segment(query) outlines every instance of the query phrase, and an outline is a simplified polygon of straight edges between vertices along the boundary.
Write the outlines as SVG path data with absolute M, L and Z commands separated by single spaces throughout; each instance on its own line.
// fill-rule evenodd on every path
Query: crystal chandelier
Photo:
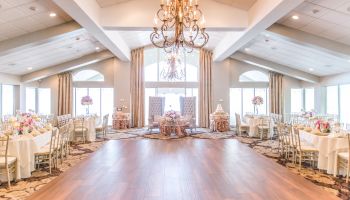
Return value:
M 160 71 L 160 75 L 164 80 L 171 81 L 180 80 L 184 80 L 185 76 L 185 72 L 184 68 L 181 63 L 181 59 L 179 57 L 178 52 L 173 52 L 169 54 L 169 55 L 166 66 L 163 66 L 163 68 L 161 72 Z
M 160 8 L 156 14 L 154 18 L 154 29 L 150 36 L 151 41 L 153 45 L 159 48 L 163 48 L 167 53 L 177 52 L 181 48 L 188 53 L 192 52 L 194 48 L 201 48 L 206 45 L 209 39 L 209 35 L 205 31 L 205 20 L 203 15 L 200 9 L 199 10 L 198 0 L 192 1 L 194 0 L 166 0 L 166 4 L 163 0 L 161 0 Z M 158 28 L 158 23 L 160 20 L 162 24 Z

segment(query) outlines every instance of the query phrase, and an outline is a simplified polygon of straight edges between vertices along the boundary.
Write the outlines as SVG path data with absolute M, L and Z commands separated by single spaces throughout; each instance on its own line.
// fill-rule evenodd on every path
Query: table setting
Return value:
M 34 159 L 34 154 L 39 151 L 40 148 L 46 145 L 50 142 L 52 131 L 54 128 L 50 123 L 44 122 L 37 114 L 29 112 L 31 113 L 18 113 L 14 116 L 7 119 L 1 126 L 0 134 L 7 135 L 10 137 L 9 141 L 8 150 L 8 154 L 17 158 L 16 179 L 27 178 L 31 176 L 31 172 L 35 170 Z M 0 177 L 1 180 L 7 180 L 3 177 Z
M 187 135 L 186 129 L 185 131 L 187 121 L 186 120 L 183 116 L 181 116 L 179 112 L 172 110 L 170 110 L 165 112 L 164 116 L 160 117 L 157 120 L 159 121 L 160 127 L 160 134 L 167 136 L 169 136 L 173 133 L 178 136 L 182 137 Z
M 341 151 L 348 151 L 348 145 L 347 131 L 343 130 L 340 123 L 335 123 L 334 121 L 330 121 L 321 119 L 315 119 L 313 118 L 308 120 L 307 124 L 299 124 L 293 125 L 299 129 L 300 139 L 305 142 L 312 145 L 317 149 L 319 153 L 318 158 L 318 164 L 317 162 L 318 169 L 325 170 L 329 174 L 336 174 L 336 160 L 337 154 Z

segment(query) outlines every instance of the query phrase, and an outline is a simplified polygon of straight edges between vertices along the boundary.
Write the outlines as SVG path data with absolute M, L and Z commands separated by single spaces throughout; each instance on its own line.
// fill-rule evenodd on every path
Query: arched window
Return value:
M 239 80 L 239 82 L 269 82 L 269 78 L 268 77 L 265 73 L 259 71 L 255 71 L 256 70 L 252 71 L 249 71 L 244 73 L 240 75 Z
M 104 77 L 100 72 L 93 70 L 84 70 L 77 72 L 73 77 L 73 81 L 95 81 L 99 82 L 104 81 Z

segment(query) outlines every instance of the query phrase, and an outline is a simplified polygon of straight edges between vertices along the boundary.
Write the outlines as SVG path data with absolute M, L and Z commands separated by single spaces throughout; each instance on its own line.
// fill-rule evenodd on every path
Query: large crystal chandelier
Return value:
M 207 44 L 209 39 L 209 35 L 205 31 L 205 20 L 203 15 L 200 9 L 199 10 L 198 0 L 166 0 L 166 4 L 163 0 L 161 0 L 160 8 L 156 14 L 154 18 L 154 29 L 150 36 L 151 41 L 155 46 L 159 48 L 163 48 L 167 53 L 178 52 L 178 50 L 182 48 L 184 50 L 189 53 L 193 51 L 194 48 L 200 48 Z M 159 20 L 162 24 L 158 27 Z
M 185 70 L 182 64 L 181 65 L 181 60 L 179 55 L 178 52 L 173 52 L 168 54 L 167 62 L 165 66 L 163 66 L 163 68 L 160 73 L 161 78 L 168 81 L 184 80 L 185 78 Z

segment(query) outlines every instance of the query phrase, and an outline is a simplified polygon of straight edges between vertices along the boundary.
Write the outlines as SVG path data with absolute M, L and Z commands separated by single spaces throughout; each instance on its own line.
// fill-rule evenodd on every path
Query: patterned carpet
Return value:
M 59 164 L 58 169 L 54 169 L 51 174 L 48 173 L 48 169 L 43 169 L 32 172 L 32 177 L 20 180 L 16 183 L 11 182 L 11 189 L 7 189 L 7 183 L 3 182 L 0 187 L 0 199 L 15 200 L 19 200 L 24 199 L 30 195 L 34 192 L 37 191 L 62 173 L 75 165 L 87 157 L 92 153 L 101 147 L 105 142 L 101 140 L 92 143 L 80 144 L 76 144 L 72 146 L 71 151 L 71 155 L 65 160 L 64 160 L 62 164 Z
M 254 138 L 244 137 L 240 137 L 236 136 L 235 139 L 247 145 L 255 151 L 269 158 L 283 166 L 288 168 L 292 172 L 303 177 L 308 180 L 317 185 L 321 187 L 325 190 L 345 200 L 350 200 L 350 184 L 347 184 L 344 177 L 335 177 L 317 169 L 314 169 L 308 166 L 303 165 L 301 170 L 295 165 L 280 158 L 277 151 L 278 146 L 278 142 L 275 140 L 262 140 Z
M 316 169 L 313 169 L 307 166 L 303 166 L 301 170 L 298 170 L 298 167 L 284 160 L 279 158 L 277 150 L 277 141 L 273 140 L 262 140 L 255 138 L 235 136 L 234 131 L 219 133 L 211 133 L 206 129 L 198 129 L 193 133 L 186 137 L 179 138 L 174 135 L 167 137 L 162 136 L 156 131 L 151 134 L 145 129 L 130 129 L 126 130 L 110 130 L 105 138 L 102 138 L 99 134 L 96 142 L 84 144 L 76 144 L 72 146 L 71 156 L 61 164 L 58 169 L 54 170 L 52 174 L 48 174 L 48 170 L 42 170 L 34 171 L 31 178 L 24 179 L 16 183 L 12 183 L 12 186 L 10 190 L 6 188 L 7 184 L 3 183 L 0 187 L 0 199 L 17 200 L 24 199 L 51 181 L 65 171 L 87 157 L 92 153 L 100 148 L 104 144 L 106 140 L 133 139 L 232 139 L 236 139 L 242 143 L 247 145 L 255 151 L 269 158 L 283 166 L 287 167 L 290 171 L 301 176 L 326 190 L 343 199 L 350 199 L 350 189 L 349 184 L 345 184 L 345 177 L 334 177 Z

